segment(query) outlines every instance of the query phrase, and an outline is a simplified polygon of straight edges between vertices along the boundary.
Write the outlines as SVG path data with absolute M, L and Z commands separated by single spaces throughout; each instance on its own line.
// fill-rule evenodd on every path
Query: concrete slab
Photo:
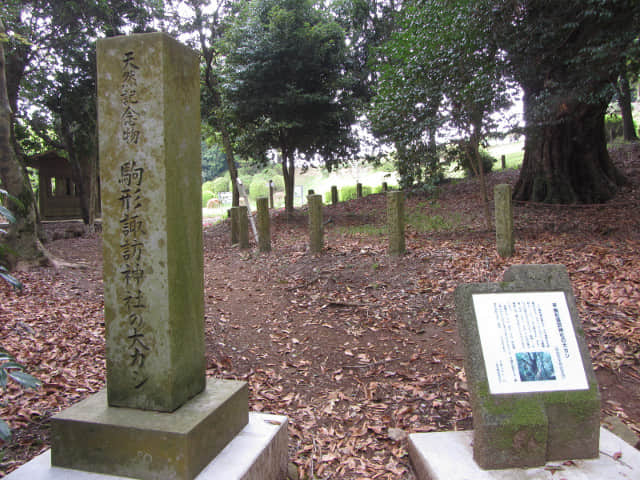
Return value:
M 516 468 L 497 470 L 482 470 L 473 459 L 473 431 L 425 433 L 413 434 L 409 436 L 409 452 L 418 480 L 603 480 L 628 480 L 640 478 L 640 452 L 606 429 L 600 428 L 600 457 L 595 459 L 575 460 L 570 463 L 562 462 L 548 462 L 544 467 L 528 468 Z
M 285 478 L 288 460 L 288 418 L 283 416 L 250 412 L 249 423 L 200 473 L 195 480 L 279 480 Z M 50 466 L 50 450 L 35 458 L 4 478 L 10 480 L 123 480 L 131 478 L 86 472 Z

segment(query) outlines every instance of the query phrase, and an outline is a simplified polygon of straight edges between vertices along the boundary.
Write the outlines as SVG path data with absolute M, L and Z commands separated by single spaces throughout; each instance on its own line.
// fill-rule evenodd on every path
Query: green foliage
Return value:
M 211 191 L 207 190 L 203 190 L 202 193 L 202 208 L 206 208 L 208 201 L 217 196 Z
M 10 194 L 5 189 L 0 189 L 0 215 L 6 219 L 10 223 L 15 223 L 16 221 L 15 217 L 11 211 L 2 204 L 8 200 L 12 201 L 20 207 L 21 202 Z M 11 275 L 5 265 L 0 264 L 0 278 L 8 283 L 16 290 L 22 289 L 22 285 L 21 282 Z M 8 247 L 2 243 L 0 243 L 0 263 L 7 252 Z M 4 235 L 8 232 L 0 228 L 0 236 Z
M 444 127 L 462 132 L 463 140 L 476 145 L 496 127 L 489 114 L 508 105 L 508 85 L 499 67 L 499 57 L 494 49 L 488 49 L 484 24 L 475 16 L 476 2 L 454 0 L 426 1 L 410 0 L 403 3 L 397 18 L 398 29 L 380 49 L 379 78 L 376 95 L 369 113 L 374 132 L 383 139 L 393 143 L 396 148 L 398 172 L 401 178 L 401 187 L 407 189 L 415 185 L 440 183 L 443 171 L 436 141 L 436 132 Z
M 459 143 L 452 143 L 447 147 L 445 155 L 449 162 L 456 164 L 456 169 L 463 170 L 466 177 L 472 177 L 478 174 L 477 160 L 473 158 L 471 153 L 466 145 Z M 478 153 L 482 163 L 484 173 L 488 173 L 492 171 L 493 166 L 498 160 L 485 150 L 481 149 Z
M 344 30 L 322 8 L 321 4 L 306 0 L 254 0 L 242 4 L 238 15 L 228 30 L 222 46 L 227 68 L 224 85 L 224 92 L 229 104 L 229 111 L 240 133 L 238 140 L 240 150 L 244 156 L 265 163 L 268 150 L 278 149 L 285 172 L 291 182 L 288 187 L 293 186 L 294 162 L 306 162 L 316 154 L 327 164 L 336 163 L 348 157 L 354 145 L 351 126 L 355 119 L 350 96 L 351 83 L 347 61 Z
M 249 186 L 250 195 L 251 199 L 255 200 L 260 197 L 269 197 L 269 190 L 268 181 L 267 177 L 261 174 L 254 176 Z
M 357 198 L 357 185 L 347 185 L 339 189 L 339 197 L 340 201 L 345 201 L 352 200 Z M 362 188 L 362 193 L 363 197 L 367 196 L 373 193 L 372 187 L 363 185 Z
M 607 141 L 610 142 L 614 141 L 617 138 L 623 136 L 623 120 L 621 116 L 616 114 L 609 114 L 605 116 L 605 130 Z
M 223 151 L 218 145 L 214 144 L 210 146 L 206 143 L 202 141 L 202 179 L 206 182 L 220 176 L 227 169 L 226 156 Z
M 37 388 L 42 384 L 39 380 L 24 371 L 24 367 L 20 364 L 16 362 L 12 356 L 4 351 L 0 349 L 0 386 L 4 392 L 6 389 L 9 379 L 13 380 L 23 388 L 28 389 L 33 389 Z M 0 440 L 6 442 L 10 440 L 11 436 L 11 431 L 8 425 L 4 420 L 0 419 Z
M 228 173 L 225 175 L 203 183 L 202 188 L 203 191 L 208 190 L 214 193 L 227 192 L 231 192 L 230 178 Z
M 4 391 L 10 378 L 24 388 L 37 388 L 41 384 L 39 380 L 24 371 L 24 367 L 15 361 L 13 357 L 0 348 L 0 387 Z M 0 278 L 7 282 L 17 290 L 22 289 L 22 285 L 16 278 L 9 274 L 8 270 L 4 266 L 0 265 Z M 6 442 L 10 440 L 11 436 L 11 431 L 8 425 L 4 420 L 0 419 L 0 440 Z M 0 204 L 0 213 L 9 223 L 14 223 L 15 219 L 11 212 L 5 207 Z M 0 200 L 11 199 L 15 201 L 15 198 L 10 195 L 4 189 L 0 189 Z M 7 233 L 0 229 L 0 235 Z

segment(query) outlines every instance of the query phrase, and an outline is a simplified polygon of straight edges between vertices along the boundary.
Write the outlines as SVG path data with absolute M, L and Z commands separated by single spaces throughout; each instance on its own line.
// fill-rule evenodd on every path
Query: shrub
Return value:
M 214 193 L 209 190 L 206 190 L 202 192 L 202 208 L 206 208 L 208 201 L 217 196 Z
M 621 116 L 614 113 L 605 116 L 605 130 L 607 142 L 611 142 L 617 138 L 623 136 L 623 120 Z
M 346 201 L 358 198 L 357 197 L 357 189 L 356 185 L 351 185 L 347 186 L 339 188 L 339 197 L 340 201 Z M 363 197 L 370 195 L 374 192 L 371 186 L 367 186 L 363 185 L 362 188 L 362 193 Z M 330 199 L 330 192 L 329 194 L 329 201 Z
M 268 179 L 261 175 L 257 175 L 253 177 L 253 178 L 249 186 L 250 197 L 254 200 L 260 197 L 269 197 L 269 192 Z
M 226 192 L 231 191 L 230 179 L 229 175 L 224 175 L 226 176 L 216 178 L 212 182 L 212 188 L 209 190 L 215 193 Z

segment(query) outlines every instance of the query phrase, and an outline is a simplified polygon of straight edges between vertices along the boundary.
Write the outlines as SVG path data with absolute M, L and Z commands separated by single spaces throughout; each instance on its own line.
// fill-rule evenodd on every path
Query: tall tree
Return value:
M 27 131 L 26 125 L 31 123 L 30 130 L 40 134 L 48 147 L 63 151 L 70 161 L 75 181 L 81 189 L 86 222 L 92 223 L 90 207 L 95 203 L 90 198 L 96 194 L 95 184 L 97 171 L 95 100 L 95 39 L 100 36 L 119 34 L 126 28 L 135 31 L 143 31 L 154 16 L 155 4 L 152 0 L 117 1 L 102 3 L 63 2 L 57 0 L 40 1 L 8 0 L 0 4 L 0 12 L 10 37 L 19 40 L 10 42 L 5 51 L 6 58 L 5 69 L 8 102 L 12 113 L 12 128 L 20 121 L 20 131 Z M 35 218 L 35 202 L 32 194 L 28 201 L 23 201 L 25 210 L 17 212 L 18 217 Z M 19 162 L 23 165 L 23 155 L 15 137 L 16 127 L 11 132 L 15 152 Z M 16 241 L 26 245 L 30 243 L 26 233 L 15 228 L 18 237 Z
M 344 159 L 354 145 L 351 130 L 354 120 L 347 64 L 344 30 L 324 12 L 315 7 L 311 0 L 253 0 L 244 6 L 226 36 L 225 48 L 227 75 L 225 92 L 235 120 L 242 131 L 240 141 L 246 154 L 264 160 L 269 149 L 278 149 L 285 183 L 285 207 L 290 213 L 293 209 L 293 197 L 296 162 L 307 161 L 317 154 L 329 167 Z
M 16 216 L 16 222 L 10 225 L 5 241 L 8 249 L 0 259 L 11 269 L 14 265 L 18 257 L 36 259 L 44 257 L 44 251 L 37 236 L 37 221 L 34 197 L 26 170 L 20 161 L 13 131 L 13 110 L 11 106 L 6 72 L 7 66 L 4 46 L 9 40 L 2 20 L 0 17 L 0 184 L 14 197 L 20 201 L 9 206 Z M 13 41 L 22 41 L 14 37 Z
M 475 2 L 470 0 L 414 0 L 405 1 L 397 19 L 397 30 L 380 50 L 378 90 L 370 114 L 376 132 L 396 145 L 401 180 L 405 186 L 429 182 L 440 174 L 440 164 L 435 144 L 435 132 L 444 128 L 462 135 L 460 152 L 466 157 L 466 164 L 470 166 L 480 175 L 487 226 L 490 220 L 483 168 L 480 167 L 479 145 L 496 126 L 490 114 L 508 105 L 508 83 L 501 74 L 499 52 L 485 41 L 485 25 L 474 16 Z
M 232 184 L 232 206 L 239 206 L 239 192 L 237 183 L 238 171 L 235 159 L 234 137 L 233 126 L 228 116 L 226 107 L 223 100 L 221 83 L 221 63 L 222 57 L 219 50 L 221 37 L 226 24 L 231 22 L 241 3 L 230 0 L 182 0 L 175 2 L 167 2 L 172 4 L 172 17 L 169 21 L 175 29 L 175 33 L 186 35 L 190 38 L 186 41 L 201 54 L 201 108 L 203 118 L 207 125 L 219 133 L 219 138 L 225 157 Z M 184 15 L 186 6 L 189 10 L 188 14 Z
M 477 15 L 484 19 L 491 34 L 489 38 L 504 54 L 505 71 L 520 84 L 524 92 L 524 112 L 526 132 L 524 161 L 514 192 L 515 199 L 554 203 L 598 203 L 610 199 L 625 180 L 611 161 L 607 152 L 604 128 L 604 115 L 612 94 L 611 86 L 620 75 L 625 56 L 637 38 L 640 21 L 640 3 L 636 0 L 576 0 L 557 2 L 546 0 L 515 0 L 499 2 L 478 2 Z

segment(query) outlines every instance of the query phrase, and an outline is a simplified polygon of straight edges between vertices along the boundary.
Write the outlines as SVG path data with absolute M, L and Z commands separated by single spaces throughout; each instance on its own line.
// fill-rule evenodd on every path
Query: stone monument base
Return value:
M 106 389 L 80 402 L 51 419 L 51 466 L 143 479 L 177 479 L 192 480 L 248 423 L 248 400 L 247 385 L 243 382 L 209 378 L 205 390 L 171 413 L 156 412 L 108 406 Z
M 640 452 L 618 437 L 604 428 L 600 428 L 600 456 L 594 459 L 549 462 L 544 466 L 532 468 L 515 468 L 496 470 L 484 470 L 473 460 L 473 431 L 425 433 L 410 434 L 409 439 L 409 453 L 418 480 L 520 480 L 524 478 L 532 480 L 543 480 L 558 478 L 569 480 L 618 480 L 636 478 L 640 469 Z
M 282 480 L 286 475 L 288 460 L 288 448 L 287 417 L 250 412 L 247 426 L 196 476 L 196 480 Z M 4 477 L 9 480 L 123 480 L 128 477 L 106 475 L 56 467 L 50 465 L 51 449 Z

